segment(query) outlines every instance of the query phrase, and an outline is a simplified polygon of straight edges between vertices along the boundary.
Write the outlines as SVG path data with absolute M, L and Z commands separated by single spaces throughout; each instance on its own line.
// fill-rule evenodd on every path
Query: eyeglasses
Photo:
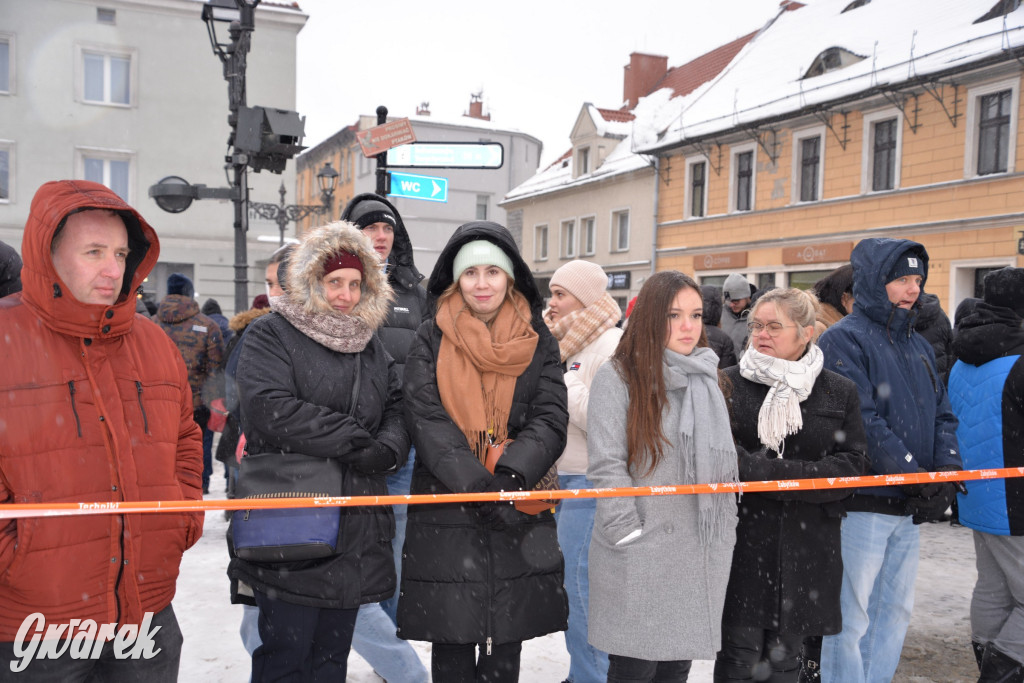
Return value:
M 781 333 L 783 329 L 796 327 L 795 325 L 789 326 L 774 321 L 767 324 L 755 321 L 747 323 L 748 332 L 753 336 L 761 333 L 766 329 L 770 337 L 776 337 Z

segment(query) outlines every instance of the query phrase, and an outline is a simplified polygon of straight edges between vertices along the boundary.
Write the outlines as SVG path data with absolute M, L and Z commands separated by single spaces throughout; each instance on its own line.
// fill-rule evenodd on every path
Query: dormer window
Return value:
M 972 22 L 976 24 L 996 18 L 1004 16 L 1014 11 L 1020 7 L 1021 0 L 999 0 L 988 12 L 978 19 Z
M 819 54 L 803 77 L 805 79 L 816 77 L 828 72 L 840 69 L 851 65 L 866 58 L 839 47 L 830 47 Z

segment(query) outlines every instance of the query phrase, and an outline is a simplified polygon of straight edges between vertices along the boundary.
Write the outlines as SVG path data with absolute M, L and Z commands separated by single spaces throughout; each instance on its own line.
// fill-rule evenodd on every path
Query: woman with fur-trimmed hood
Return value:
M 249 453 L 288 452 L 333 459 L 343 464 L 343 485 L 337 496 L 387 495 L 385 476 L 404 464 L 410 445 L 403 421 L 400 379 L 376 332 L 386 318 L 393 295 L 370 244 L 351 223 L 336 222 L 308 233 L 290 255 L 285 295 L 270 298 L 272 313 L 253 321 L 241 344 L 238 383 L 242 425 Z M 337 555 L 320 560 L 263 564 L 232 558 L 228 575 L 252 588 L 260 611 L 259 627 L 262 644 L 253 654 L 252 680 L 345 680 L 347 655 L 359 605 L 380 601 L 395 592 L 395 574 L 391 545 L 394 517 L 388 506 L 343 508 Z

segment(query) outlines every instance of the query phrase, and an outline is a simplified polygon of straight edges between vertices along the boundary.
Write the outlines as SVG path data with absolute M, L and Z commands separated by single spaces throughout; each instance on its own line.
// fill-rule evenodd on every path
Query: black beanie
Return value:
M 885 281 L 885 285 L 899 278 L 910 275 L 918 275 L 925 279 L 924 262 L 918 249 L 914 248 L 910 248 L 903 252 L 898 259 L 887 275 Z
M 1005 267 L 987 274 L 984 278 L 984 285 L 983 298 L 985 302 L 992 306 L 1007 308 L 1013 311 L 1019 316 L 1024 317 L 1024 268 Z
M 194 296 L 194 287 L 192 281 L 186 276 L 180 273 L 173 273 L 168 277 L 167 284 L 167 295 L 182 295 L 190 298 Z
M 388 224 L 397 229 L 397 219 L 393 210 L 385 204 L 379 201 L 373 200 L 365 200 L 355 206 L 349 218 L 360 230 L 374 223 L 381 222 Z

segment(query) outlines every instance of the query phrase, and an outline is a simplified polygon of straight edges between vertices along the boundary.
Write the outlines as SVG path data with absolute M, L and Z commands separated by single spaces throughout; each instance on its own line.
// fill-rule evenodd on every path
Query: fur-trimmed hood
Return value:
M 229 321 L 229 327 L 233 332 L 237 334 L 241 332 L 252 322 L 256 319 L 272 312 L 270 308 L 252 308 L 234 315 Z
M 287 295 L 293 302 L 302 306 L 305 312 L 312 315 L 334 313 L 326 298 L 322 283 L 324 264 L 331 255 L 340 250 L 355 254 L 363 264 L 363 278 L 361 299 L 353 311 L 352 316 L 361 318 L 375 331 L 386 321 L 394 294 L 383 271 L 380 261 L 369 240 L 350 222 L 338 221 L 309 232 L 290 254 L 287 272 Z

